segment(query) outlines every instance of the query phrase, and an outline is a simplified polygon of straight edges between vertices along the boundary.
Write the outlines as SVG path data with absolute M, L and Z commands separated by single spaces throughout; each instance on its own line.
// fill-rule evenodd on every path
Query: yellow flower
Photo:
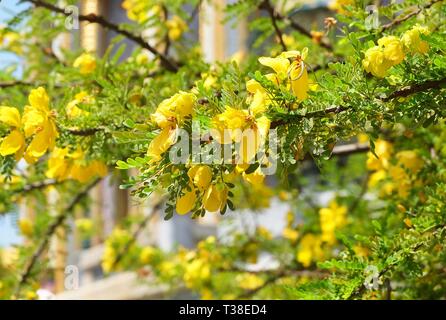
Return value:
M 83 183 L 87 182 L 94 177 L 103 177 L 107 175 L 107 169 L 106 165 L 102 162 L 98 160 L 94 160 L 88 163 L 83 163 L 84 161 L 80 160 L 78 161 L 74 161 L 70 171 L 70 177 L 73 179 Z
M 113 247 L 109 245 L 106 244 L 104 250 L 103 256 L 102 257 L 101 266 L 105 274 L 112 272 L 114 262 L 116 259 L 116 253 Z
M 211 133 L 214 138 L 221 144 L 225 144 L 232 143 L 232 141 L 239 142 L 242 135 L 243 130 L 247 127 L 249 119 L 249 115 L 247 111 L 238 109 L 232 108 L 228 106 L 224 112 L 216 116 L 212 120 L 212 126 Z
M 59 181 L 65 180 L 69 174 L 69 165 L 65 158 L 68 154 L 68 148 L 59 148 L 55 147 L 48 161 L 48 168 L 45 174 L 48 178 L 52 179 L 56 179 Z
M 404 60 L 405 56 L 402 43 L 401 42 L 397 37 L 393 36 L 387 36 L 380 38 L 378 41 L 378 46 L 383 48 L 384 58 L 390 62 L 392 66 L 400 63 Z
M 93 220 L 88 218 L 79 218 L 75 220 L 75 225 L 76 227 L 81 233 L 89 235 L 93 231 L 94 225 Z
M 254 290 L 260 287 L 265 283 L 264 279 L 263 279 L 257 275 L 252 273 L 244 273 L 236 276 L 236 283 L 237 281 L 239 287 L 245 290 Z
M 189 212 L 194 208 L 196 200 L 196 193 L 194 188 L 192 187 L 190 191 L 186 190 L 182 190 L 185 192 L 181 197 L 177 199 L 176 204 L 176 212 L 181 215 L 187 214 Z
M 272 240 L 273 238 L 273 236 L 271 232 L 266 228 L 262 226 L 258 226 L 257 228 L 257 232 L 259 236 L 263 238 L 268 240 Z
M 149 2 L 148 2 L 144 0 L 124 0 L 122 3 L 122 8 L 126 10 L 127 12 L 127 17 L 131 20 L 136 21 L 139 23 L 143 23 L 148 19 L 149 15 Z
M 323 208 L 319 210 L 320 219 L 320 223 L 322 232 L 321 240 L 330 244 L 334 244 L 336 240 L 335 235 L 335 230 L 340 227 L 341 227 L 346 223 L 346 219 L 347 207 L 345 206 L 339 206 L 336 201 L 332 201 L 328 208 Z
M 174 15 L 171 19 L 166 22 L 166 24 L 168 31 L 168 35 L 170 39 L 175 41 L 179 39 L 182 35 L 184 32 L 188 30 L 188 27 L 185 21 L 180 17 L 176 15 Z
M 33 224 L 31 220 L 27 218 L 21 218 L 18 223 L 20 231 L 23 235 L 27 237 L 31 237 L 33 234 Z
M 75 95 L 75 99 L 71 101 L 67 104 L 66 111 L 68 117 L 72 119 L 75 118 L 82 116 L 88 116 L 90 113 L 78 107 L 79 104 L 84 103 L 88 104 L 93 102 L 94 98 L 88 95 L 88 93 L 84 91 L 82 91 Z
M 395 156 L 398 162 L 398 165 L 404 168 L 409 170 L 411 173 L 415 174 L 419 172 L 422 168 L 424 164 L 423 160 L 419 157 L 415 151 L 409 150 L 404 150 L 406 151 L 401 151 L 396 154 Z
M 275 58 L 267 57 L 261 57 L 257 60 L 263 65 L 272 68 L 275 72 L 280 78 L 286 78 L 290 64 L 290 63 L 289 59 L 283 56 L 279 55 L 279 56 Z
M 352 14 L 344 7 L 354 5 L 354 0 L 334 0 L 329 3 L 328 8 L 335 11 L 340 14 L 343 15 L 344 15 L 348 16 Z
M 389 164 L 389 160 L 393 151 L 393 147 L 391 143 L 384 140 L 378 139 L 375 143 L 375 153 L 378 157 L 377 159 L 374 154 L 370 152 L 368 153 L 367 166 L 368 170 L 379 170 L 388 168 Z
M 58 135 L 54 119 L 54 112 L 49 109 L 49 98 L 44 88 L 41 87 L 31 90 L 29 97 L 30 106 L 25 106 L 25 107 L 22 119 L 25 136 L 28 137 L 34 135 L 33 139 L 26 151 L 26 155 L 35 159 L 39 158 L 45 154 L 47 150 L 52 150 L 55 145 L 55 140 Z
M 182 122 L 186 117 L 191 115 L 193 111 L 193 108 L 196 98 L 194 94 L 181 91 L 180 92 L 169 98 L 162 101 L 155 112 L 151 117 L 152 121 L 154 122 L 161 128 L 171 127 Z
M 365 57 L 362 63 L 364 68 L 367 72 L 371 73 L 375 76 L 381 78 L 385 76 L 389 68 L 400 63 L 404 60 L 405 56 L 402 43 L 399 39 L 394 36 L 386 36 L 378 39 L 378 46 L 370 47 L 365 53 Z
M 149 247 L 144 247 L 141 251 L 139 257 L 140 262 L 143 264 L 148 264 L 152 263 L 157 254 L 157 250 L 155 248 L 148 246 Z
M 21 118 L 18 109 L 10 107 L 4 106 L 0 106 L 0 122 L 1 122 L 7 125 L 12 129 L 8 136 L 4 138 L 0 146 L 0 154 L 3 156 L 11 155 L 12 154 L 16 154 L 16 159 L 18 160 L 23 152 L 25 144 L 25 138 L 20 130 L 21 124 Z
M 195 165 L 190 168 L 188 172 L 188 175 L 195 186 L 201 191 L 207 189 L 211 182 L 212 178 L 212 171 L 210 167 L 206 165 Z
M 135 60 L 138 65 L 145 65 L 149 62 L 149 58 L 147 54 L 148 53 L 142 52 L 136 56 Z
M 388 69 L 392 66 L 390 62 L 385 58 L 383 50 L 379 46 L 375 46 L 368 49 L 365 53 L 365 57 L 362 62 L 364 69 L 369 73 L 373 74 L 374 76 L 382 78 L 386 75 Z
M 260 57 L 259 60 L 260 63 L 273 69 L 276 73 L 279 79 L 289 78 L 292 92 L 295 94 L 299 101 L 301 101 L 307 98 L 307 94 L 309 87 L 308 75 L 304 60 L 305 60 L 308 54 L 308 49 L 304 48 L 302 52 L 296 51 L 285 51 L 275 58 L 265 57 Z M 291 64 L 289 60 L 291 58 L 294 60 Z
M 297 230 L 287 227 L 283 229 L 282 234 L 283 237 L 291 241 L 291 242 L 295 242 L 298 238 L 299 234 Z
M 25 292 L 25 296 L 26 300 L 37 300 L 38 298 L 38 296 L 36 292 L 31 290 L 29 290 Z
M 426 35 L 430 34 L 429 28 L 425 26 L 421 26 L 417 24 L 409 30 L 404 33 L 401 40 L 405 47 L 408 52 L 424 54 L 428 52 L 429 48 L 429 44 L 425 41 L 421 39 L 420 35 Z
M 175 129 L 167 128 L 162 129 L 160 133 L 152 140 L 148 147 L 147 156 L 149 156 L 151 162 L 156 162 L 161 160 L 161 155 L 165 152 L 174 144 L 175 140 Z
M 96 59 L 92 54 L 87 53 L 83 53 L 77 58 L 75 60 L 72 67 L 79 68 L 81 74 L 84 75 L 92 73 L 96 68 L 97 64 Z
M 244 171 L 242 175 L 244 180 L 248 182 L 254 186 L 262 186 L 265 178 L 265 176 L 259 167 L 255 171 L 249 174 L 246 174 Z
M 226 186 L 218 186 L 214 184 L 208 188 L 203 197 L 203 205 L 206 210 L 210 212 L 215 212 L 221 210 L 226 204 L 228 192 Z
M 30 106 L 25 106 L 22 119 L 21 120 L 19 112 L 16 108 L 6 107 L 0 107 L 1 114 L 0 121 L 14 128 L 9 135 L 3 140 L 0 149 L 0 154 L 4 156 L 16 153 L 16 158 L 20 159 L 23 153 L 25 145 L 25 137 L 35 136 L 26 150 L 25 157 L 28 163 L 33 163 L 39 158 L 45 154 L 48 149 L 52 150 L 55 144 L 55 140 L 58 135 L 54 120 L 54 114 L 49 108 L 49 98 L 44 88 L 41 87 L 31 90 L 29 97 Z M 25 136 L 19 130 L 22 126 Z
M 313 261 L 318 261 L 322 259 L 323 253 L 321 247 L 322 243 L 320 238 L 313 234 L 305 234 L 299 243 L 299 247 L 296 258 L 298 262 L 299 262 L 305 267 L 309 267 Z
M 82 183 L 89 181 L 92 177 L 104 177 L 108 174 L 107 166 L 102 161 L 96 160 L 89 161 L 88 164 L 85 160 L 83 151 L 79 149 L 70 154 L 68 148 L 59 148 L 55 147 L 48 161 L 48 168 L 45 173 L 48 178 L 55 179 L 59 181 L 62 181 L 69 178 L 76 180 Z
M 290 74 L 290 79 L 292 91 L 300 102 L 306 99 L 308 95 L 309 85 L 308 75 L 307 70 L 303 61 L 298 58 L 292 63 L 290 69 L 291 69 Z
M 374 187 L 381 181 L 387 178 L 387 174 L 385 170 L 379 170 L 371 174 L 368 182 L 368 186 L 372 188 L 373 187 Z
M 199 287 L 210 278 L 211 274 L 211 270 L 210 265 L 201 259 L 196 259 L 186 265 L 183 277 L 185 283 L 188 288 L 195 288 Z

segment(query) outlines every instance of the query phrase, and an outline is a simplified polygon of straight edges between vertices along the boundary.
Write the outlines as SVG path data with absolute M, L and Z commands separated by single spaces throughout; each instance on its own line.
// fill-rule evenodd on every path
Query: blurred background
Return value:
M 104 278 L 101 266 L 101 260 L 104 248 L 103 242 L 112 231 L 115 225 L 133 215 L 151 215 L 149 221 L 139 236 L 138 243 L 157 246 L 167 251 L 177 246 L 194 247 L 198 241 L 210 235 L 223 235 L 230 228 L 248 228 L 261 224 L 274 234 L 281 234 L 286 222 L 285 216 L 289 209 L 287 205 L 273 197 L 268 208 L 256 213 L 244 211 L 242 215 L 233 212 L 224 216 L 208 214 L 204 219 L 192 220 L 187 216 L 176 215 L 170 221 L 163 221 L 163 212 L 152 215 L 153 199 L 136 203 L 125 190 L 120 190 L 115 177 L 107 177 L 91 193 L 92 203 L 88 212 L 78 212 L 69 223 L 71 231 L 60 233 L 53 237 L 50 252 L 51 269 L 54 274 L 48 276 L 48 280 L 38 292 L 40 298 L 83 299 L 149 299 L 172 298 L 195 298 L 187 292 L 180 292 L 173 295 L 163 286 L 151 286 L 139 282 L 137 275 L 131 272 L 116 272 Z M 233 0 L 213 0 L 212 3 L 203 1 L 199 14 L 195 15 L 189 31 L 188 36 L 200 41 L 204 56 L 209 63 L 233 58 L 238 59 L 250 48 L 255 36 L 248 31 L 246 21 L 221 23 L 224 16 L 222 8 Z M 96 24 L 80 24 L 79 30 L 73 30 L 60 37 L 53 45 L 53 50 L 56 54 L 60 48 L 81 48 L 101 55 L 115 35 Z M 15 211 L 0 217 L 0 246 L 5 256 L 13 251 L 13 246 L 24 241 L 20 235 L 18 220 L 23 217 L 33 220 L 33 203 L 20 204 Z M 324 17 L 329 16 L 329 1 L 319 0 L 288 1 L 302 4 L 293 17 L 309 30 L 322 27 Z M 80 14 L 96 13 L 114 22 L 129 22 L 120 0 L 79 0 Z M 28 4 L 20 4 L 15 0 L 2 0 L 0 4 L 0 25 L 4 23 L 16 14 L 27 8 Z M 95 230 L 94 236 L 87 239 L 81 235 L 75 225 L 75 220 L 80 217 L 87 217 L 93 222 Z M 20 64 L 24 63 L 12 54 L 0 52 L 0 69 L 14 64 L 18 66 L 15 75 L 20 78 Z M 269 267 L 275 262 L 267 256 L 260 256 L 257 262 L 249 267 L 253 269 Z M 324 205 L 331 197 L 331 193 L 324 193 L 316 196 L 317 203 Z M 74 287 L 66 286 L 67 275 L 77 277 Z M 317 170 L 310 166 L 306 171 L 309 178 L 317 174 Z M 128 42 L 126 59 L 132 50 L 132 43 Z M 275 185 L 274 177 L 269 177 L 269 185 Z M 188 9 L 192 15 L 194 7 Z M 148 38 L 152 31 L 147 29 Z

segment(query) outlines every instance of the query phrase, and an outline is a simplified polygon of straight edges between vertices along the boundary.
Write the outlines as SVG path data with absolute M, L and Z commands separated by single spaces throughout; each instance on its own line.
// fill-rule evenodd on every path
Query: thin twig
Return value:
M 446 78 L 442 78 L 444 79 L 436 80 L 432 80 L 417 84 L 416 84 L 403 88 L 392 93 L 386 97 L 381 100 L 385 102 L 386 102 L 395 98 L 400 97 L 406 97 L 412 94 L 428 90 L 429 89 L 436 89 L 442 86 L 442 85 L 446 85 Z
M 271 19 L 272 24 L 280 43 L 284 52 L 288 50 L 286 45 L 283 39 L 283 35 L 282 32 L 278 26 L 277 21 L 277 16 L 275 8 L 272 6 L 269 0 L 265 0 L 260 4 L 259 8 L 264 10 L 267 11 Z
M 360 203 L 366 193 L 368 189 L 368 184 L 370 176 L 370 175 L 371 174 L 367 173 L 362 182 L 360 193 L 358 195 L 355 199 L 350 206 L 348 210 L 348 213 L 354 212 Z M 366 149 L 369 150 L 369 148 Z
M 64 223 L 66 219 L 76 206 L 89 192 L 89 191 L 102 179 L 98 178 L 87 186 L 84 190 L 76 195 L 68 205 L 56 218 L 49 226 L 42 240 L 26 265 L 25 268 L 21 274 L 19 282 L 15 291 L 15 296 L 19 297 L 21 289 L 26 283 L 32 272 L 34 267 L 38 260 L 46 249 L 52 236 L 60 226 Z
M 155 205 L 152 210 L 141 222 L 138 226 L 137 228 L 132 235 L 131 239 L 126 244 L 122 251 L 120 251 L 113 262 L 111 270 L 114 270 L 119 263 L 124 257 L 127 253 L 131 247 L 137 240 L 137 239 L 140 234 L 145 228 L 147 224 L 154 215 L 161 210 L 162 205 L 162 201 L 161 201 Z
M 136 35 L 124 29 L 117 24 L 111 22 L 101 16 L 92 13 L 87 15 L 78 15 L 79 21 L 84 21 L 99 24 L 105 28 L 113 31 L 124 36 L 130 40 L 136 43 L 145 49 L 149 51 L 161 60 L 162 65 L 168 70 L 174 72 L 178 70 L 178 66 L 164 54 L 160 52 L 143 39 L 141 35 Z M 28 2 L 33 3 L 35 6 L 45 8 L 54 12 L 62 14 L 66 16 L 70 16 L 70 13 L 65 11 L 64 9 L 42 0 L 23 0 Z
M 381 32 L 394 27 L 411 18 L 416 16 L 422 12 L 422 11 L 427 9 L 434 5 L 436 3 L 444 1 L 442 0 L 435 0 L 431 2 L 423 6 L 422 6 L 408 14 L 402 17 L 403 18 L 396 19 L 387 24 L 383 25 L 380 30 Z

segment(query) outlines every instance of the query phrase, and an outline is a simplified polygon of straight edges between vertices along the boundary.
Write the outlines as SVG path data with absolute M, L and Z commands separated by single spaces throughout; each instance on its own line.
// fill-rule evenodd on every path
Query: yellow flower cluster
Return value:
M 182 190 L 183 194 L 177 199 L 176 208 L 177 213 L 181 214 L 185 214 L 194 209 L 197 198 L 197 194 L 202 198 L 203 208 L 210 212 L 215 212 L 221 210 L 226 205 L 228 190 L 226 186 L 222 183 L 211 183 L 212 179 L 212 169 L 206 165 L 194 165 L 189 169 L 188 174 L 190 181 L 188 189 Z
M 299 237 L 299 233 L 294 226 L 295 219 L 294 215 L 292 211 L 289 211 L 286 216 L 287 223 L 285 228 L 284 228 L 282 232 L 282 236 L 286 239 L 287 239 L 293 243 L 297 241 Z
M 161 12 L 161 8 L 159 5 L 155 5 L 150 8 L 150 2 L 146 0 L 124 0 L 122 3 L 122 8 L 126 10 L 127 16 L 130 20 L 135 21 L 139 23 L 144 23 L 149 18 L 151 14 L 158 14 Z
M 34 233 L 33 228 L 33 222 L 28 218 L 20 218 L 18 222 L 18 224 L 21 234 L 25 236 L 26 237 L 31 237 L 33 234 Z
M 239 287 L 245 290 L 254 290 L 264 285 L 265 281 L 264 279 L 259 276 L 255 274 L 246 272 L 241 274 L 237 275 L 235 280 L 238 284 Z
M 362 62 L 364 69 L 375 76 L 380 78 L 385 77 L 389 68 L 398 64 L 404 60 L 406 53 L 420 53 L 424 54 L 428 51 L 429 47 L 427 42 L 422 40 L 420 36 L 421 34 L 425 35 L 429 34 L 429 28 L 417 25 L 405 32 L 400 39 L 394 36 L 384 36 L 378 40 L 378 45 L 370 48 L 365 53 L 365 57 Z
M 305 267 L 309 267 L 313 261 L 320 261 L 324 256 L 322 249 L 322 241 L 320 236 L 310 233 L 306 233 L 299 242 L 299 246 L 296 258 L 298 262 L 299 262 Z
M 91 235 L 94 229 L 94 223 L 92 219 L 88 218 L 79 218 L 75 220 L 75 224 L 76 228 L 83 236 L 87 236 Z
M 334 0 L 329 3 L 328 8 L 342 15 L 347 15 L 347 16 L 351 14 L 345 7 L 347 6 L 351 6 L 355 4 L 355 1 L 353 0 Z
M 87 116 L 91 113 L 80 108 L 79 109 L 79 105 L 84 104 L 89 104 L 93 103 L 94 99 L 92 96 L 88 95 L 88 93 L 84 91 L 81 91 L 75 95 L 75 99 L 74 99 L 67 104 L 66 109 L 66 113 L 68 117 L 68 118 L 72 119 L 77 118 L 83 116 Z
M 48 168 L 46 172 L 46 177 L 60 181 L 68 179 L 73 179 L 83 183 L 88 181 L 94 177 L 105 177 L 107 174 L 107 167 L 103 162 L 98 160 L 86 161 L 83 151 L 79 149 L 70 153 L 68 148 L 61 148 L 55 147 L 48 161 Z
M 105 273 L 109 273 L 120 266 L 116 265 L 115 266 L 117 257 L 120 253 L 128 244 L 132 239 L 132 235 L 126 230 L 119 228 L 115 228 L 107 239 L 104 244 L 104 252 L 102 258 L 101 267 Z M 128 252 L 132 251 L 136 247 L 133 245 L 128 248 Z
M 175 41 L 181 38 L 182 34 L 188 30 L 188 27 L 185 21 L 180 17 L 176 15 L 175 15 L 165 23 L 168 30 L 168 35 L 171 40 Z
M 212 126 L 211 133 L 212 137 L 222 144 L 226 144 L 234 142 L 240 143 L 238 153 L 239 158 L 237 162 L 241 164 L 248 164 L 255 156 L 261 146 L 265 142 L 270 126 L 270 120 L 265 116 L 255 117 L 259 114 L 252 111 L 237 109 L 228 106 L 223 113 L 216 115 L 212 120 Z M 246 129 L 251 129 L 250 131 L 246 131 Z
M 428 52 L 429 48 L 429 44 L 425 41 L 421 39 L 421 35 L 430 35 L 430 30 L 425 26 L 421 26 L 417 24 L 403 34 L 401 41 L 403 42 L 404 46 L 408 52 L 424 54 Z
M 54 119 L 55 117 L 55 112 L 49 109 L 49 98 L 44 88 L 40 87 L 32 90 L 29 96 L 29 101 L 30 105 L 25 106 L 22 118 L 18 109 L 13 107 L 4 106 L 0 106 L 0 122 L 11 128 L 9 135 L 4 138 L 0 146 L 0 155 L 5 156 L 14 154 L 17 160 L 21 159 L 22 155 L 28 163 L 33 164 L 49 150 L 53 149 L 55 145 L 55 140 L 58 135 Z M 26 149 L 26 139 L 33 138 Z
M 377 159 L 371 152 L 368 153 L 367 166 L 368 169 L 374 171 L 371 175 L 369 181 L 369 187 L 376 187 L 380 182 L 388 180 L 387 182 L 383 184 L 381 191 L 383 195 L 390 194 L 395 191 L 396 191 L 399 197 L 407 197 L 411 188 L 420 184 L 421 182 L 416 176 L 423 167 L 424 166 L 424 162 L 414 150 L 407 150 L 401 151 L 393 155 L 393 147 L 389 142 L 382 140 L 378 140 L 375 144 L 375 152 L 378 157 Z M 392 162 L 392 157 L 397 161 L 394 165 Z
M 96 69 L 97 65 L 96 59 L 92 54 L 88 53 L 84 53 L 74 60 L 73 66 L 74 68 L 78 68 L 80 73 L 83 75 L 86 75 L 92 73 Z
M 327 208 L 323 208 L 319 210 L 320 222 L 321 229 L 322 233 L 321 238 L 322 241 L 332 245 L 336 242 L 335 230 L 345 225 L 346 221 L 347 207 L 345 206 L 339 206 L 336 201 L 332 201 Z
M 274 58 L 268 57 L 260 57 L 259 62 L 263 65 L 269 67 L 275 71 L 275 74 L 271 75 L 267 75 L 267 78 L 274 83 L 281 83 L 285 81 L 299 101 L 302 101 L 306 99 L 308 95 L 309 85 L 308 74 L 307 69 L 305 64 L 305 60 L 308 54 L 308 49 L 304 48 L 303 52 L 297 51 L 287 51 Z M 291 63 L 289 59 L 293 60 Z
M 181 91 L 170 98 L 169 98 L 162 101 L 159 105 L 155 113 L 151 115 L 151 119 L 162 131 L 152 140 L 148 148 L 147 154 L 153 162 L 159 161 L 161 159 L 161 155 L 169 149 L 175 141 L 175 129 L 185 118 L 192 115 L 196 98 L 194 94 Z
M 20 42 L 21 36 L 19 33 L 12 31 L 8 31 L 4 30 L 0 25 L 0 48 L 9 50 L 19 55 L 23 53 L 23 51 L 22 46 Z

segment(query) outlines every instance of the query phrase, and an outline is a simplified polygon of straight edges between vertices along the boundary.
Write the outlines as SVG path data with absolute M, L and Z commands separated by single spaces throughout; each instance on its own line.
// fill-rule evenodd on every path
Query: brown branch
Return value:
M 89 136 L 93 135 L 98 132 L 104 130 L 104 128 L 86 128 L 84 129 L 78 129 L 80 130 L 72 129 L 66 129 L 67 132 L 73 135 L 80 136 Z
M 442 85 L 446 85 L 446 78 L 442 78 L 444 79 L 436 80 L 430 80 L 422 83 L 416 84 L 406 87 L 403 88 L 392 93 L 388 96 L 382 99 L 382 101 L 386 102 L 398 97 L 406 97 L 412 94 L 428 90 L 429 89 L 436 89 L 442 86 Z
M 152 46 L 143 39 L 141 35 L 136 35 L 124 29 L 120 26 L 116 24 L 109 21 L 102 16 L 91 13 L 87 15 L 78 15 L 79 21 L 85 21 L 91 23 L 95 23 L 99 24 L 105 28 L 113 31 L 124 36 L 130 40 L 136 43 L 145 49 L 149 51 L 161 60 L 161 64 L 168 70 L 174 72 L 178 70 L 176 63 L 171 60 L 165 55 Z M 39 0 L 24 0 L 33 4 L 37 7 L 45 8 L 54 12 L 62 14 L 66 16 L 70 16 L 70 13 L 66 12 L 63 8 L 58 7 L 45 1 Z
M 63 182 L 52 179 L 47 179 L 49 180 L 46 180 L 26 185 L 22 188 L 13 190 L 12 192 L 13 194 L 22 193 L 26 193 L 31 192 L 35 190 L 43 189 L 50 186 L 54 186 L 59 184 Z
M 10 81 L 0 82 L 0 88 L 8 88 L 16 86 L 35 86 L 35 83 L 30 82 L 21 80 L 12 80 Z
M 280 43 L 283 51 L 287 51 L 288 50 L 286 45 L 283 39 L 283 35 L 282 32 L 278 26 L 277 21 L 278 16 L 275 9 L 271 4 L 269 0 L 265 0 L 260 4 L 259 8 L 264 10 L 267 11 L 271 19 L 272 24 Z
M 161 210 L 162 205 L 162 200 L 153 207 L 153 209 L 142 221 L 132 235 L 130 241 L 128 241 L 122 251 L 120 251 L 118 255 L 116 257 L 112 265 L 111 270 L 114 270 L 127 253 L 131 247 L 137 240 L 138 237 L 142 231 L 143 231 L 147 224 L 154 215 Z
M 436 80 L 430 80 L 417 84 L 411 85 L 395 91 L 390 94 L 386 97 L 376 97 L 376 99 L 386 102 L 399 97 L 404 97 L 431 89 L 437 89 L 446 84 L 446 78 Z M 320 110 L 312 111 L 302 115 L 294 115 L 288 119 L 282 119 L 276 120 L 271 123 L 271 127 L 272 129 L 285 124 L 294 122 L 304 118 L 319 116 L 323 116 L 329 114 L 337 114 L 350 109 L 350 106 L 335 106 Z
M 32 272 L 35 265 L 46 249 L 52 236 L 56 232 L 57 228 L 61 226 L 65 221 L 69 214 L 73 211 L 76 206 L 89 192 L 101 179 L 98 178 L 87 186 L 84 190 L 76 195 L 68 205 L 56 218 L 49 226 L 44 235 L 42 240 L 26 265 L 22 273 L 21 273 L 19 282 L 15 291 L 15 296 L 19 297 L 21 289 L 26 283 Z
M 433 1 L 423 6 L 422 6 L 408 14 L 402 17 L 403 18 L 396 19 L 387 24 L 383 25 L 380 30 L 381 32 L 399 25 L 400 24 L 405 21 L 421 13 L 422 11 L 427 9 L 434 5 L 436 3 L 444 1 L 442 0 L 433 0 Z
M 312 36 L 310 31 L 309 31 L 301 25 L 291 18 L 282 15 L 276 11 L 275 14 L 275 19 L 284 21 L 290 25 L 290 26 L 301 34 L 305 36 L 310 39 L 313 39 L 313 36 Z M 323 41 L 317 43 L 324 48 L 330 51 L 333 51 L 333 48 L 331 44 L 327 42 Z

